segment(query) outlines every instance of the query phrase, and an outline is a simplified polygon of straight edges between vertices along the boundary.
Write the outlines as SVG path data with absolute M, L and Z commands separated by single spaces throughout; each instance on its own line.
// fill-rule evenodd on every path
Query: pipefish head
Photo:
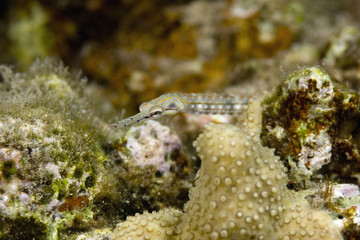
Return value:
M 170 93 L 168 94 L 164 94 L 159 97 L 147 102 L 142 103 L 139 108 L 140 111 L 141 112 L 133 116 L 125 119 L 115 124 L 115 127 L 119 126 L 120 127 L 125 127 L 142 121 L 146 119 L 157 118 L 163 115 L 170 116 L 182 111 L 185 109 L 185 101 L 180 98 L 177 93 Z
M 139 108 L 140 112 L 142 112 L 147 113 L 149 117 L 157 117 L 161 115 L 166 115 L 170 116 L 182 111 L 185 109 L 186 102 L 180 98 L 178 93 L 170 93 L 162 95 L 161 96 L 152 100 L 151 101 L 142 103 Z

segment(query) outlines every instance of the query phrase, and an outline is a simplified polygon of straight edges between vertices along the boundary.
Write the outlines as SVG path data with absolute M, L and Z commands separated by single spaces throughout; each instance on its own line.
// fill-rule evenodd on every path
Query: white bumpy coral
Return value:
M 287 179 L 284 168 L 278 157 L 274 155 L 272 150 L 263 146 L 239 128 L 231 125 L 221 124 L 209 124 L 194 144 L 202 161 L 202 165 L 194 187 L 190 191 L 190 199 L 186 204 L 182 216 L 169 224 L 165 222 L 153 226 L 159 232 L 158 236 L 146 234 L 146 228 L 157 215 L 170 216 L 172 212 L 154 213 L 151 220 L 147 214 L 138 216 L 121 224 L 128 224 L 127 229 L 121 228 L 116 230 L 117 234 L 115 239 L 134 240 L 146 239 L 153 240 L 168 239 L 183 240 L 199 240 L 218 239 L 225 240 L 238 239 L 279 240 L 319 240 L 323 239 L 330 240 L 341 240 L 342 237 L 338 228 L 328 214 L 322 210 L 312 209 L 300 193 L 291 191 L 286 188 Z M 144 221 L 143 227 L 139 227 L 141 221 Z M 165 236 L 164 231 L 170 233 Z M 122 239 L 118 237 L 121 232 Z M 138 236 L 133 232 L 139 232 Z

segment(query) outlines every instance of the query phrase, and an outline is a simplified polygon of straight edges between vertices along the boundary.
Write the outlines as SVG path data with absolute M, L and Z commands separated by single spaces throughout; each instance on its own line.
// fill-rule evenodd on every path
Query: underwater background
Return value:
M 271 240 L 360 239 L 360 0 L 273 0 L 136 0 L 0 0 L 0 239 L 29 239 L 200 240 Z M 191 106 L 192 111 L 166 115 L 165 111 L 176 105 L 175 99 Z M 140 111 L 149 119 L 126 126 L 113 124 L 124 119 L 131 118 Z M 160 107 L 163 116 L 153 116 L 148 107 Z M 235 108 L 244 109 L 240 114 Z

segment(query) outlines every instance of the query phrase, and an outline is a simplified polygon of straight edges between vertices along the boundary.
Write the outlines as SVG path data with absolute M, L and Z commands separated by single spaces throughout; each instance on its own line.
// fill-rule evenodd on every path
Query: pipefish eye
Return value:
M 150 117 L 155 116 L 160 116 L 162 114 L 163 110 L 162 108 L 158 106 L 155 106 L 151 108 L 150 113 Z

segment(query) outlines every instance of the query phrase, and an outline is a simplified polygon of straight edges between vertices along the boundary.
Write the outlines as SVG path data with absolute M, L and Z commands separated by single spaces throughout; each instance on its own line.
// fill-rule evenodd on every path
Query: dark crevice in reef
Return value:
M 29 218 L 19 217 L 15 219 L 11 219 L 0 216 L 0 231 L 3 235 L 0 235 L 0 240 L 26 240 L 30 239 L 45 240 L 47 239 L 46 234 L 46 227 L 42 224 L 38 222 L 33 218 Z

